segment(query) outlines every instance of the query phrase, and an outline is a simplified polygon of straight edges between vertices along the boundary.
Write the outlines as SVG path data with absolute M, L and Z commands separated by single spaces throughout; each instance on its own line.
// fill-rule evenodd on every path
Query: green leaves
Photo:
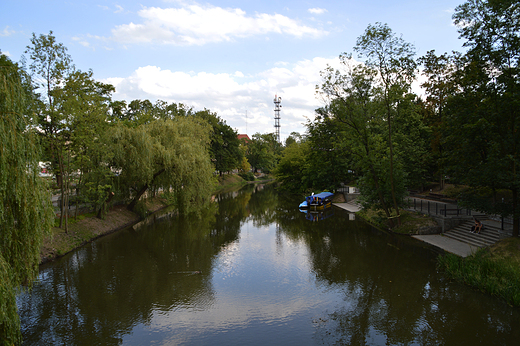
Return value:
M 520 4 L 516 1 L 485 1 L 469 0 L 457 8 L 453 17 L 468 50 L 463 57 L 454 59 L 456 69 L 450 76 L 451 82 L 455 84 L 454 95 L 447 99 L 446 108 L 446 119 L 443 134 L 443 143 L 447 153 L 446 157 L 452 177 L 458 182 L 466 184 L 478 191 L 489 189 L 496 191 L 502 189 L 510 190 L 510 197 L 505 200 L 512 205 L 511 212 L 514 217 L 514 234 L 518 236 L 520 225 L 520 207 L 518 203 L 518 193 L 520 185 L 520 176 L 518 170 L 520 158 L 519 114 L 520 82 L 518 78 L 520 53 Z M 465 202 L 475 208 L 491 213 L 497 211 L 496 203 L 483 203 L 481 198 L 476 198 L 476 193 L 465 193 Z M 508 208 L 500 208 L 502 213 Z
M 166 191 L 173 190 L 177 207 L 186 212 L 190 207 L 206 200 L 211 192 L 213 168 L 209 156 L 208 151 L 210 128 L 207 124 L 193 117 L 181 117 L 174 120 L 157 120 L 150 123 L 132 128 L 119 124 L 114 129 L 111 146 L 114 155 L 113 162 L 114 167 L 121 171 L 120 178 L 123 185 L 129 187 L 134 191 L 132 195 L 133 199 L 129 207 L 131 209 L 150 186 L 161 187 Z
M 49 230 L 54 217 L 47 185 L 38 175 L 38 155 L 39 149 L 36 144 L 35 133 L 28 128 L 27 118 L 24 116 L 28 103 L 33 98 L 23 86 L 22 77 L 23 72 L 4 55 L 0 55 L 0 249 L 0 345 L 10 345 L 20 340 L 19 322 L 16 310 L 15 293 L 22 283 L 30 283 L 36 278 L 38 271 L 40 245 L 43 237 Z
M 268 174 L 276 165 L 277 161 L 277 156 L 281 148 L 279 143 L 277 142 L 273 133 L 269 133 L 265 134 L 255 133 L 247 145 L 247 153 L 246 155 L 247 159 L 253 168 L 255 172 L 259 169 Z

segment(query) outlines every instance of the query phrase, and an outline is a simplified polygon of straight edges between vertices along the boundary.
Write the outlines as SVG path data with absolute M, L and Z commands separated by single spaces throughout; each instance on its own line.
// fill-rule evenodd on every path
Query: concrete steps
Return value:
M 457 227 L 446 232 L 443 235 L 447 237 L 479 247 L 484 247 L 489 246 L 495 243 L 500 240 L 500 228 L 488 223 L 483 220 L 484 228 L 480 234 L 475 234 L 470 232 L 473 225 L 475 221 L 467 221 Z

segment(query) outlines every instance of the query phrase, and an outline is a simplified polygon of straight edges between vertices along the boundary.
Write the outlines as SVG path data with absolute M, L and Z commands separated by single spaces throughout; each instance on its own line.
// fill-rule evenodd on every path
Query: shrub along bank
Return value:
M 479 249 L 476 253 L 464 258 L 451 254 L 447 254 L 439 257 L 438 262 L 438 267 L 446 272 L 447 276 L 459 282 L 466 284 L 489 294 L 502 298 L 508 303 L 514 306 L 520 306 L 520 238 L 508 238 L 500 241 L 488 248 Z

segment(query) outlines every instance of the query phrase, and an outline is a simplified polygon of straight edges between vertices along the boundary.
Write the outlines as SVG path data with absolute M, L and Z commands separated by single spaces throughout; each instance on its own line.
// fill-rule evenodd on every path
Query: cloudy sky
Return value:
M 250 134 L 274 132 L 274 95 L 282 97 L 280 132 L 283 141 L 293 130 L 304 134 L 306 119 L 313 119 L 315 108 L 323 106 L 315 96 L 315 86 L 320 83 L 320 73 L 328 64 L 336 66 L 338 54 L 352 51 L 356 40 L 370 23 L 385 23 L 406 41 L 415 45 L 418 57 L 433 49 L 439 54 L 463 48 L 451 18 L 454 10 L 463 0 L 405 0 L 399 1 L 377 0 L 336 0 L 332 1 L 302 0 L 297 1 L 227 0 L 192 1 L 188 0 L 126 1 L 78 0 L 3 0 L 0 13 L 0 50 L 14 61 L 20 61 L 33 33 L 48 34 L 51 29 L 57 40 L 65 45 L 77 68 L 85 71 L 92 69 L 96 79 L 113 84 L 116 88 L 114 99 L 127 100 L 144 99 L 183 103 L 197 110 L 207 108 L 216 113 L 240 133 Z

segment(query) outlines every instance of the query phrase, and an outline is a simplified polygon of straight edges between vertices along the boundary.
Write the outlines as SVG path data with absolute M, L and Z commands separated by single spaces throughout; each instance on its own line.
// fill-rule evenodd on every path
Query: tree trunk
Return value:
M 157 172 L 154 175 L 151 182 L 147 184 L 146 184 L 139 190 L 134 198 L 127 207 L 128 210 L 133 211 L 137 203 L 142 195 L 144 194 L 151 184 L 153 184 L 156 178 L 166 170 L 162 169 Z
M 396 211 L 398 223 L 399 227 L 401 224 L 400 215 L 398 206 L 395 195 L 394 179 L 393 164 L 393 153 L 392 134 L 391 121 L 390 114 L 388 114 L 388 118 L 389 138 L 390 162 L 390 172 L 391 192 L 392 198 L 395 211 Z M 390 110 L 387 111 L 390 113 Z
M 512 189 L 513 201 L 513 237 L 518 237 L 519 235 L 519 229 L 520 221 L 519 216 L 517 211 L 518 203 L 518 192 L 516 188 Z
M 377 176 L 377 174 L 372 164 L 370 164 L 370 167 L 373 178 L 377 189 L 381 204 L 389 222 L 390 229 L 394 227 L 394 223 L 388 208 L 384 199 L 384 197 L 381 190 L 379 186 L 379 182 Z
M 103 210 L 104 210 L 106 205 L 109 203 L 110 203 L 114 196 L 114 192 L 110 191 L 109 191 L 107 199 L 104 201 L 97 214 L 97 218 L 102 219 L 103 214 Z

